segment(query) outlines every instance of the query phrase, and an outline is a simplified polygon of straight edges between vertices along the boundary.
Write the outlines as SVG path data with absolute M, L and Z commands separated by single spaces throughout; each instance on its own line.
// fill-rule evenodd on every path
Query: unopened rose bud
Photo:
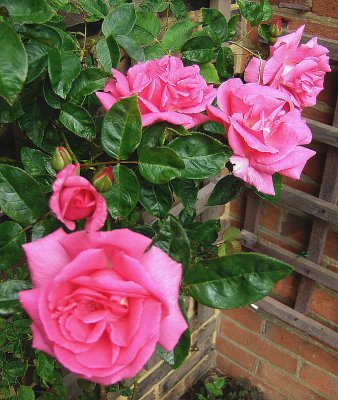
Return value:
M 100 192 L 105 192 L 109 190 L 112 186 L 114 180 L 113 175 L 112 166 L 110 166 L 103 169 L 93 176 L 93 184 L 96 189 Z
M 269 31 L 270 35 L 274 38 L 276 38 L 282 34 L 282 24 L 281 19 L 278 19 L 275 23 L 271 25 Z
M 68 152 L 64 147 L 60 146 L 57 146 L 55 150 L 51 160 L 51 164 L 53 168 L 57 171 L 61 170 L 66 166 L 72 163 L 72 161 L 71 157 Z

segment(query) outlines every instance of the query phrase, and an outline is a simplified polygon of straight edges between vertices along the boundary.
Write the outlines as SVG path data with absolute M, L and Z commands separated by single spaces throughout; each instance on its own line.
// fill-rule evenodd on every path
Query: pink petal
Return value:
M 293 152 L 288 156 L 284 163 L 279 164 L 279 173 L 282 175 L 287 176 L 294 179 L 299 179 L 303 169 L 308 160 L 316 154 L 316 152 L 312 150 L 305 148 L 301 146 L 297 146 Z
M 53 279 L 68 263 L 70 259 L 67 253 L 63 247 L 60 241 L 67 238 L 69 236 L 61 229 L 58 230 L 47 236 L 39 240 L 22 245 L 27 258 L 33 284 L 36 287 L 40 287 Z
M 236 112 L 238 110 L 233 110 L 231 106 L 232 96 L 243 86 L 243 82 L 240 79 L 236 78 L 232 78 L 221 84 L 218 90 L 217 97 L 217 103 L 220 108 L 224 113 L 226 118 L 234 113 L 232 112 Z
M 96 205 L 95 210 L 93 214 L 90 218 L 87 219 L 85 226 L 85 230 L 88 232 L 92 232 L 97 231 L 103 227 L 107 218 L 107 210 L 106 201 L 102 196 L 98 194 L 96 198 Z
M 131 92 L 128 80 L 126 76 L 116 69 L 112 68 L 111 70 L 113 75 L 116 79 L 116 88 L 122 97 L 126 97 L 131 95 Z
M 210 117 L 206 115 L 201 113 L 196 113 L 198 114 L 187 114 L 191 119 L 192 120 L 188 123 L 183 125 L 185 129 L 189 129 L 193 128 L 198 125 L 202 124 L 210 120 Z
M 185 126 L 190 124 L 191 122 L 191 118 L 187 115 L 176 112 L 170 111 L 166 112 L 157 112 L 142 115 L 142 126 L 145 127 L 159 121 L 166 121 L 175 125 L 181 125 Z
M 259 72 L 261 65 L 259 58 L 255 57 L 253 57 L 248 64 L 244 72 L 244 80 L 248 83 L 255 83 L 259 84 L 260 83 L 258 80 Z M 261 74 L 263 74 L 264 69 L 266 62 L 266 60 L 262 60 L 262 67 Z
M 221 124 L 228 128 L 229 126 L 229 121 L 228 116 L 225 115 L 222 111 L 217 108 L 213 106 L 207 106 L 207 113 L 209 117 L 211 120 Z
M 120 99 L 115 98 L 112 94 L 103 92 L 96 91 L 98 92 L 95 93 L 104 108 L 105 111 L 107 111 Z

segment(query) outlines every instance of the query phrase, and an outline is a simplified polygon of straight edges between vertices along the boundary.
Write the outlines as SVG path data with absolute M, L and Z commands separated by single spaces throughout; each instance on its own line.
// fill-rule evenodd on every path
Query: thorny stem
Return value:
M 131 400 L 136 400 L 136 396 L 138 385 L 138 381 L 139 377 L 137 374 L 134 379 L 133 391 L 132 393 Z
M 59 130 L 59 134 L 61 137 L 63 141 L 65 146 L 71 157 L 76 164 L 80 164 L 76 156 L 73 152 L 64 133 L 60 128 Z

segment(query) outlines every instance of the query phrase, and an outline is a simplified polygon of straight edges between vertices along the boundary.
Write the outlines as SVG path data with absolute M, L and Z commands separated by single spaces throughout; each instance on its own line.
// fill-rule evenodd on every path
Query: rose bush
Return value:
M 68 235 L 60 229 L 40 240 L 26 244 L 24 248 L 29 264 L 33 286 L 32 290 L 20 292 L 20 302 L 32 319 L 33 346 L 55 357 L 67 368 L 82 377 L 107 385 L 136 375 L 154 352 L 156 342 L 168 351 L 172 350 L 187 327 L 178 304 L 179 289 L 182 272 L 181 266 L 161 250 L 153 246 L 147 251 L 152 239 L 126 229 L 110 231 L 88 233 L 81 231 Z
M 245 84 L 239 79 L 231 79 L 221 85 L 218 91 L 217 100 L 220 110 L 212 106 L 208 106 L 208 114 L 212 120 L 222 123 L 227 130 L 227 134 L 230 146 L 235 154 L 229 158 L 233 165 L 233 174 L 256 187 L 260 192 L 271 195 L 275 194 L 272 175 L 277 172 L 285 176 L 298 179 L 308 159 L 316 153 L 299 145 L 310 143 L 312 138 L 311 132 L 297 109 L 292 109 L 292 104 L 286 94 L 270 87 L 265 87 L 254 83 Z
M 60 221 L 64 223 L 67 228 L 71 230 L 75 229 L 75 221 L 83 219 L 86 219 L 85 229 L 88 231 L 97 231 L 104 225 L 107 215 L 106 201 L 95 189 L 88 180 L 78 175 L 80 170 L 79 166 L 75 165 L 68 165 L 57 174 L 57 178 L 53 184 L 53 193 L 50 199 L 50 207 Z
M 199 66 L 195 65 L 185 67 L 179 58 L 172 56 L 165 56 L 161 59 L 148 61 L 138 64 L 129 69 L 126 76 L 117 70 L 112 68 L 114 79 L 110 79 L 102 92 L 95 92 L 107 112 L 118 100 L 137 93 L 142 117 L 142 125 L 147 126 L 159 121 L 166 121 L 177 125 L 181 125 L 188 129 L 207 121 L 207 116 L 201 113 L 211 104 L 216 95 L 216 91 L 211 85 L 207 85 L 205 80 L 200 74 Z
M 304 44 L 299 45 L 303 33 L 304 27 L 303 25 L 293 33 L 279 37 L 274 45 L 270 49 L 270 59 L 262 61 L 262 70 L 260 71 L 260 62 L 258 58 L 252 58 L 245 70 L 244 77 L 246 82 L 260 83 L 277 89 L 289 95 L 295 106 L 301 109 L 306 107 L 315 105 L 318 94 L 323 90 L 323 86 L 325 73 L 330 71 L 328 54 L 328 49 L 323 46 L 318 45 L 316 36 Z

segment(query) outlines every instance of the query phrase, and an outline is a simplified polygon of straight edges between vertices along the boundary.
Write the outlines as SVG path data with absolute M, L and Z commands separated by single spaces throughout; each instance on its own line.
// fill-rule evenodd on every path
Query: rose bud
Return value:
M 270 27 L 269 31 L 270 35 L 274 38 L 276 38 L 282 34 L 282 24 L 281 19 L 277 19 L 277 21 L 273 24 Z
M 112 186 L 114 180 L 113 175 L 112 166 L 108 166 L 97 173 L 94 176 L 92 181 L 95 188 L 100 192 L 105 192 L 109 190 Z
M 61 170 L 66 166 L 72 163 L 72 160 L 70 155 L 67 150 L 63 147 L 62 146 L 58 146 L 55 150 L 51 160 L 51 164 L 53 168 L 57 171 Z

